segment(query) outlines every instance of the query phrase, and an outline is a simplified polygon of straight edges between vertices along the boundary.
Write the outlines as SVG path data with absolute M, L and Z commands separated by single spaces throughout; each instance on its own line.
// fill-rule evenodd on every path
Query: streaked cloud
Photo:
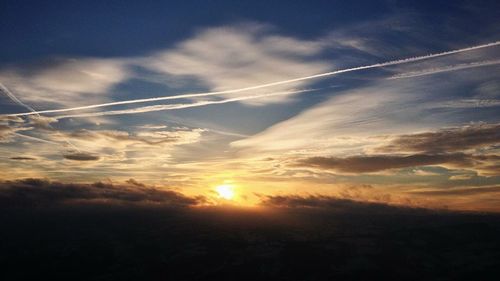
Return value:
M 328 72 L 305 76 L 284 80 L 244 87 L 212 92 L 189 94 L 183 94 L 171 96 L 128 100 L 81 106 L 59 109 L 34 111 L 31 107 L 27 107 L 31 112 L 11 114 L 5 116 L 24 116 L 45 113 L 53 113 L 98 108 L 119 105 L 159 101 L 166 100 L 188 98 L 195 98 L 227 94 L 228 95 L 251 90 L 258 90 L 269 87 L 280 88 L 287 85 L 292 86 L 297 83 L 302 83 L 311 79 L 322 78 L 339 74 L 357 71 L 416 62 L 423 61 L 434 58 L 438 58 L 455 54 L 483 49 L 500 45 L 500 41 L 447 51 L 419 56 L 390 61 L 336 70 Z M 101 112 L 102 115 L 131 114 L 162 110 L 168 106 L 164 105 L 162 106 L 151 106 L 132 109 L 125 111 L 109 111 Z M 255 98 L 262 99 L 268 97 L 279 96 L 282 94 L 267 94 L 265 95 L 257 95 L 244 97 L 228 98 L 227 102 L 252 100 Z M 482 62 L 484 63 L 470 63 L 467 65 L 474 65 L 474 67 L 492 65 L 495 63 Z M 76 114 L 72 115 L 64 115 L 59 118 L 68 118 L 69 116 L 80 117 L 87 116 L 82 114 Z M 182 107 L 175 107 L 174 109 L 193 107 L 191 106 L 184 106 Z M 26 105 L 14 98 L 19 103 L 26 107 Z M 295 91 L 288 91 L 288 94 L 293 94 Z M 99 113 L 92 113 L 99 117 Z M 148 62 L 147 66 L 152 64 Z M 216 101 L 211 102 L 216 103 Z
M 408 167 L 431 166 L 442 166 L 451 168 L 468 169 L 477 170 L 478 173 L 488 176 L 499 176 L 498 167 L 500 167 L 500 156 L 494 155 L 469 155 L 461 153 L 455 153 L 453 154 L 416 154 L 399 156 L 393 155 L 378 155 L 352 156 L 343 158 L 335 157 L 313 157 L 297 161 L 297 166 L 312 167 L 323 169 L 328 169 L 340 172 L 351 173 L 367 173 L 393 169 L 399 169 Z
M 354 173 L 359 173 L 376 172 L 391 169 L 395 169 L 407 167 L 447 164 L 463 166 L 470 161 L 466 155 L 462 154 L 439 154 L 435 155 L 423 154 L 414 154 L 416 155 L 402 156 L 376 155 L 364 156 L 353 156 L 344 158 L 332 157 L 314 157 L 301 160 L 296 164 L 300 166 L 307 166 L 333 170 L 341 172 Z
M 73 58 L 69 59 L 61 59 L 35 65 L 22 66 L 0 70 L 0 80 L 6 86 L 21 100 L 38 107 L 50 105 L 69 106 L 85 103 L 104 101 L 108 99 L 105 94 L 113 86 L 120 82 L 125 80 L 128 76 L 126 64 L 121 60 L 85 58 Z
M 192 38 L 178 44 L 174 49 L 156 53 L 145 60 L 143 66 L 170 75 L 175 75 L 182 79 L 182 77 L 193 77 L 199 80 L 211 89 L 221 91 L 246 87 L 290 79 L 307 75 L 324 72 L 334 66 L 317 57 L 324 48 L 319 42 L 301 40 L 273 34 L 269 27 L 252 24 L 238 26 L 208 29 L 201 31 Z M 254 101 L 243 101 L 249 104 L 257 105 L 272 102 L 283 102 L 289 100 L 289 97 L 271 97 Z M 274 86 L 272 91 L 286 91 L 294 88 L 306 86 L 307 82 L 298 82 Z M 263 92 L 257 89 L 251 92 L 257 94 Z M 228 97 L 235 97 L 228 92 Z
M 28 127 L 23 127 L 4 125 L 0 124 L 0 143 L 2 142 L 4 143 L 11 142 L 15 136 L 20 135 L 16 132 L 28 130 L 32 129 Z
M 500 144 L 500 124 L 492 124 L 480 123 L 478 124 L 466 125 L 462 127 L 445 128 L 432 132 L 428 132 L 406 135 L 396 136 L 387 144 L 374 150 L 381 152 L 396 152 L 398 153 L 411 151 L 414 152 L 436 152 L 440 153 L 447 152 L 462 151 L 477 148 L 486 148 L 489 146 Z

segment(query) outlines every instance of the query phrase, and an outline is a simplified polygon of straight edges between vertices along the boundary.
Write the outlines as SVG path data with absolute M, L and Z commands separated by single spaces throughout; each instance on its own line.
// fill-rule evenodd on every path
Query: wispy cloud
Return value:
M 73 58 L 71 59 L 63 59 L 53 60 L 48 63 L 37 65 L 37 64 L 20 67 L 13 67 L 0 70 L 0 81 L 14 91 L 18 97 L 27 102 L 39 105 L 61 105 L 66 107 L 91 101 L 100 102 L 107 100 L 105 93 L 113 86 L 127 78 L 129 74 L 127 68 L 126 60 L 112 59 Z
M 23 116 L 35 114 L 64 112 L 76 110 L 90 109 L 110 106 L 159 101 L 184 98 L 191 98 L 211 96 L 215 95 L 232 94 L 241 92 L 278 86 L 314 79 L 326 77 L 339 74 L 357 71 L 396 65 L 420 61 L 465 52 L 491 47 L 500 45 L 500 41 L 479 45 L 453 50 L 437 53 L 414 57 L 374 64 L 349 68 L 307 76 L 268 83 L 230 90 L 193 94 L 187 94 L 172 96 L 129 100 L 82 106 L 69 108 L 49 110 L 44 110 L 35 112 L 31 112 L 11 114 L 7 114 L 6 116 Z

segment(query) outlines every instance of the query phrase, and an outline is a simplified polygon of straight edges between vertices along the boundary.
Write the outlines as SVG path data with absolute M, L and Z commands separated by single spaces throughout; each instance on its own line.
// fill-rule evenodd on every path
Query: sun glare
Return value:
M 231 200 L 233 199 L 235 195 L 234 188 L 232 185 L 224 184 L 225 185 L 220 185 L 216 187 L 216 191 L 219 197 L 227 200 Z

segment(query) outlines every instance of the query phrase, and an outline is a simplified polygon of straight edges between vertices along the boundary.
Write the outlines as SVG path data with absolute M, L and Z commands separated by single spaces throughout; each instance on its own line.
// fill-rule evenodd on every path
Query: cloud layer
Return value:
M 127 203 L 160 204 L 176 206 L 191 206 L 203 202 L 202 198 L 193 198 L 185 196 L 175 191 L 144 186 L 132 180 L 127 184 L 116 184 L 98 182 L 91 184 L 81 184 L 77 183 L 71 184 L 50 181 L 42 179 L 24 179 L 13 181 L 4 181 L 0 182 L 0 201 L 3 207 L 50 206 L 56 204 L 70 203 L 101 202 L 107 202 L 111 204 L 118 203 Z
M 397 136 L 386 145 L 375 150 L 382 152 L 405 152 L 409 151 L 414 152 L 449 152 L 462 151 L 477 148 L 483 148 L 494 145 L 500 144 L 500 124 L 480 124 L 467 125 L 462 127 L 448 128 L 443 129 L 433 132 L 429 132 Z
M 390 195 L 399 198 L 418 196 L 416 191 L 495 185 L 499 176 L 499 120 L 495 110 L 499 100 L 496 50 L 500 42 L 486 38 L 455 43 L 430 45 L 413 33 L 410 37 L 412 44 L 389 44 L 384 39 L 395 36 L 401 37 L 408 33 L 408 21 L 392 19 L 339 28 L 307 39 L 285 35 L 272 26 L 252 23 L 200 29 L 183 40 L 161 49 L 126 58 L 55 58 L 31 63 L 5 66 L 0 71 L 0 80 L 8 91 L 6 113 L 18 112 L 20 104 L 30 110 L 48 109 L 45 117 L 31 111 L 30 116 L 2 116 L 0 122 L 0 139 L 4 155 L 0 170 L 3 178 L 44 177 L 66 181 L 98 181 L 109 176 L 123 180 L 131 177 L 154 184 L 172 183 L 208 194 L 211 187 L 226 181 L 241 182 L 249 199 L 252 195 L 250 189 L 295 192 L 309 188 L 326 196 L 337 195 L 346 186 L 374 186 L 368 193 Z
M 341 172 L 354 173 L 359 173 L 376 172 L 391 169 L 396 169 L 400 168 L 421 166 L 445 164 L 460 166 L 464 166 L 471 161 L 465 154 L 439 154 L 435 155 L 427 154 L 414 154 L 416 155 L 402 156 L 379 155 L 363 156 L 353 156 L 344 158 L 332 157 L 314 157 L 299 161 L 297 165 L 302 166 L 307 166 L 333 170 Z

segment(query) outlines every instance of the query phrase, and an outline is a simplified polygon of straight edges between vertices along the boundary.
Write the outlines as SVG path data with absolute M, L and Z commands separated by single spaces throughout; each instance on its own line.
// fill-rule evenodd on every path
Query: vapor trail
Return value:
M 0 90 L 4 93 L 12 100 L 16 103 L 30 110 L 33 115 L 40 117 L 40 114 L 34 109 L 28 105 L 24 103 L 13 94 L 6 86 L 1 83 L 0 84 Z M 60 135 L 62 136 L 65 142 L 76 150 L 80 152 L 82 152 L 75 145 L 66 138 L 63 136 L 49 124 L 47 126 L 54 130 Z M 56 144 L 59 145 L 58 143 L 52 142 L 46 140 L 28 136 L 20 134 L 15 134 L 22 137 L 23 137 L 32 139 L 48 143 Z
M 255 99 L 274 96 L 284 95 L 288 95 L 307 92 L 317 91 L 319 89 L 309 89 L 305 90 L 288 91 L 272 93 L 239 97 L 215 101 L 204 101 L 192 103 L 176 104 L 155 105 L 136 108 L 131 109 L 108 111 L 96 112 L 77 114 L 55 116 L 53 117 L 57 119 L 72 118 L 91 117 L 100 116 L 118 115 L 129 114 L 134 114 L 157 111 L 173 110 L 187 108 L 204 106 L 208 105 L 229 103 L 239 101 L 246 100 Z
M 330 76 L 343 73 L 388 66 L 409 63 L 454 54 L 464 52 L 500 45 L 500 41 L 464 48 L 437 53 L 391 61 L 344 69 L 297 78 L 247 87 L 237 89 L 211 92 L 188 94 L 184 94 L 172 96 L 167 96 L 152 98 L 138 99 L 121 101 L 98 104 L 76 107 L 60 109 L 43 110 L 43 111 L 9 114 L 6 116 L 22 116 L 31 115 L 39 113 L 54 113 L 78 110 L 89 109 L 119 105 L 150 102 L 165 100 L 200 97 L 209 96 L 247 91 L 286 84 L 313 79 Z
M 454 65 L 443 67 L 439 67 L 410 72 L 400 74 L 389 77 L 389 80 L 415 77 L 429 75 L 446 72 L 459 70 L 478 67 L 494 65 L 500 64 L 500 60 L 487 60 L 485 61 L 473 62 Z
M 20 100 L 5 86 L 1 83 L 0 84 L 0 91 L 2 91 L 4 93 L 12 100 L 16 103 L 26 108 L 32 112 L 34 114 L 38 114 L 33 108 L 25 104 Z
M 18 133 L 14 133 L 14 135 L 25 138 L 32 140 L 33 140 L 45 143 L 56 145 L 60 146 L 61 144 L 59 143 L 47 140 L 36 137 L 26 135 Z

